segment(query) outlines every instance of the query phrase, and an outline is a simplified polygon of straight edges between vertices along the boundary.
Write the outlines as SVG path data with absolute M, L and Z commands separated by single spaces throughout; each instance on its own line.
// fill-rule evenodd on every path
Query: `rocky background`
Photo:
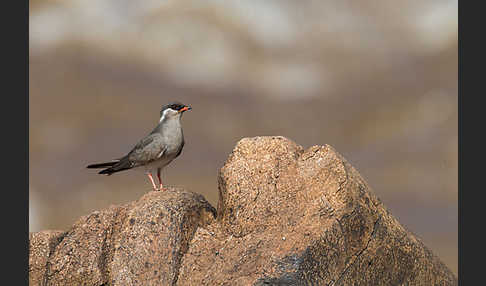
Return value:
M 29 67 L 29 196 L 30 230 L 53 229 L 67 230 L 80 216 L 116 204 L 123 204 L 137 199 L 150 190 L 150 182 L 142 174 L 128 172 L 106 177 L 84 168 L 89 163 L 111 159 L 124 154 L 157 123 L 160 106 L 175 98 L 194 107 L 183 118 L 186 145 L 182 155 L 165 170 L 163 177 L 165 183 L 203 194 L 213 206 L 218 202 L 217 173 L 239 138 L 260 135 L 284 135 L 305 147 L 328 144 L 337 149 L 363 176 L 396 218 L 422 240 L 457 275 L 457 134 L 457 1 L 420 1 L 390 2 L 382 0 L 361 2 L 309 1 L 147 1 L 139 2 L 116 0 L 81 1 L 30 0 Z

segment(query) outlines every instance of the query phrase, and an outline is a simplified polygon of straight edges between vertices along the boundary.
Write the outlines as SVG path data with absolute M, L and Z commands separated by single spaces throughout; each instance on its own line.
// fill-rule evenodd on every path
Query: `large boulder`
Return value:
M 389 212 L 354 168 L 330 146 L 314 146 L 306 150 L 284 137 L 255 137 L 240 140 L 222 168 L 218 177 L 220 195 L 217 214 L 202 196 L 180 189 L 170 188 L 164 192 L 150 192 L 137 201 L 123 206 L 115 206 L 82 218 L 67 232 L 42 232 L 31 234 L 29 268 L 31 285 L 457 285 L 457 278 L 417 237 L 403 227 Z
M 214 218 L 215 210 L 201 195 L 175 188 L 170 188 L 162 192 L 149 192 L 137 201 L 121 206 L 114 206 L 102 211 L 96 211 L 89 215 L 82 217 L 65 233 L 41 231 L 30 235 L 29 275 L 30 285 L 173 285 L 177 279 L 182 257 L 186 251 L 196 229 Z

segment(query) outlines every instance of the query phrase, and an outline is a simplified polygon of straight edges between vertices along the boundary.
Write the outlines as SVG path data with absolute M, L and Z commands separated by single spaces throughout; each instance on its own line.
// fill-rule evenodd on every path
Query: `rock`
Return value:
M 283 137 L 257 137 L 241 139 L 221 170 L 219 177 L 219 189 L 218 220 L 206 227 L 197 230 L 188 251 L 184 257 L 177 285 L 457 285 L 457 280 L 449 269 L 416 237 L 402 227 L 373 193 L 367 184 L 350 164 L 330 146 L 314 146 L 304 151 L 302 147 Z
M 46 269 L 48 264 L 49 258 L 53 251 L 56 245 L 62 240 L 64 231 L 54 230 L 46 230 L 41 232 L 33 233 L 29 233 L 29 285 L 43 285 L 46 280 Z
M 220 195 L 217 214 L 202 196 L 181 189 L 171 188 L 164 192 L 150 192 L 137 201 L 121 206 L 114 206 L 79 219 L 68 232 L 42 232 L 31 234 L 29 268 L 31 285 L 457 285 L 457 278 L 418 238 L 401 226 L 380 201 L 354 168 L 330 146 L 314 146 L 306 150 L 285 137 L 255 137 L 240 140 L 220 171 L 218 181 Z
M 149 192 L 139 200 L 122 206 L 113 206 L 101 212 L 96 211 L 89 215 L 81 218 L 65 233 L 60 241 L 49 248 L 47 243 L 39 243 L 39 237 L 45 233 L 31 234 L 29 269 L 35 269 L 35 272 L 30 272 L 30 285 L 43 285 L 42 276 L 47 281 L 47 285 L 173 285 L 178 276 L 180 259 L 188 247 L 189 242 L 198 226 L 208 223 L 215 215 L 215 209 L 200 195 L 175 188 L 170 188 L 162 192 Z M 43 260 L 47 252 L 51 253 L 46 264 Z M 32 265 L 47 265 L 43 269 Z

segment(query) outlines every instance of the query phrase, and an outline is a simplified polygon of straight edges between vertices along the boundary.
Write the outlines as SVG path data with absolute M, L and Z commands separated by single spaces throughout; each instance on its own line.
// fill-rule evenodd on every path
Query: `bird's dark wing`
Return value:
M 131 151 L 125 156 L 119 159 L 119 161 L 111 167 L 101 171 L 100 174 L 105 174 L 110 175 L 113 173 L 133 168 L 139 166 L 144 165 L 161 157 L 167 149 L 165 145 L 162 141 L 162 137 L 158 134 L 151 134 L 139 141 Z
M 153 161 L 159 159 L 163 155 L 167 148 L 162 139 L 162 135 L 155 133 L 151 134 L 143 139 L 131 150 L 127 156 L 129 161 L 133 163 L 133 167 L 146 164 Z

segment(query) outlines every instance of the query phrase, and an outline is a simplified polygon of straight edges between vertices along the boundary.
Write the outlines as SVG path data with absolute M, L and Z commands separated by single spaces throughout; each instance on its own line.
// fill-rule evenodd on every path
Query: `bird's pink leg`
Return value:
M 160 191 L 164 189 L 163 188 L 161 177 L 161 169 L 159 169 L 161 168 L 157 169 L 157 175 L 159 182 L 159 189 Z
M 155 191 L 157 191 L 157 189 L 153 178 L 151 173 L 147 173 L 148 176 L 150 180 Z

